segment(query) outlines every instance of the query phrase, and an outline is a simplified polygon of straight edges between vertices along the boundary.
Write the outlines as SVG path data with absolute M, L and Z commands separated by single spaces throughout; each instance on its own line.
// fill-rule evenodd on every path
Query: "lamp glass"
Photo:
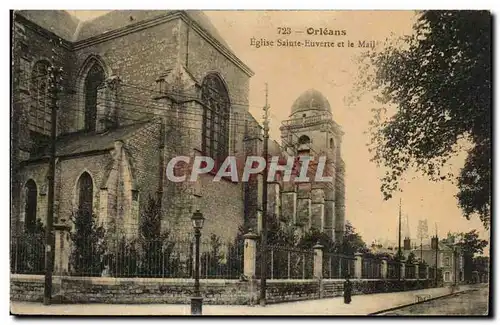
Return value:
M 205 220 L 202 213 L 198 210 L 193 214 L 193 215 L 191 219 L 192 220 L 193 228 L 196 229 L 201 229 L 203 228 L 204 220 Z

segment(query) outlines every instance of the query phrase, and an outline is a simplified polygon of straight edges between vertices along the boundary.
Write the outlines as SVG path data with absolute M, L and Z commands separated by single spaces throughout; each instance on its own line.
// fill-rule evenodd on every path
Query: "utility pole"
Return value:
M 44 301 L 43 300 L 44 305 L 51 305 L 52 289 L 52 278 L 54 254 L 54 238 L 53 234 L 54 212 L 55 177 L 56 157 L 57 118 L 57 104 L 62 78 L 62 67 L 57 67 L 55 62 L 57 59 L 55 55 L 53 55 L 51 65 L 48 69 L 49 85 L 48 93 L 50 93 L 51 105 L 51 129 L 50 152 L 48 176 L 47 175 L 48 185 L 47 221 L 46 230 L 45 270 Z M 55 48 L 51 51 L 55 52 Z
M 438 259 L 439 243 L 437 225 L 437 223 L 435 223 L 435 285 L 437 288 L 438 280 Z
M 398 261 L 401 261 L 402 254 L 401 247 L 401 227 L 402 219 L 401 221 L 402 216 L 401 209 L 401 199 L 400 197 L 399 208 L 399 215 L 398 234 Z M 401 280 L 401 264 L 398 269 L 398 279 Z
M 269 115 L 268 94 L 268 86 L 266 82 L 265 90 L 265 94 L 264 119 L 263 125 L 264 129 L 264 135 L 263 154 L 266 164 L 263 171 L 262 210 L 261 248 L 261 262 L 260 275 L 261 279 L 260 294 L 260 306 L 266 306 L 266 292 L 267 262 L 267 196 L 268 190 L 267 186 L 268 168 L 268 150 L 269 128 Z

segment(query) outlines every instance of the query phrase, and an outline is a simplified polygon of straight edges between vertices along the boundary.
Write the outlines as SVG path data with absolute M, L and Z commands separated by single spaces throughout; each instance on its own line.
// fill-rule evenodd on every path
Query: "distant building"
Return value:
M 463 255 L 458 247 L 451 242 L 443 242 L 439 243 L 438 250 L 435 249 L 436 239 L 435 237 L 431 240 L 431 245 L 427 244 L 422 245 L 422 248 L 412 249 L 405 251 L 405 256 L 411 252 L 414 254 L 417 259 L 422 260 L 431 267 L 435 267 L 437 262 L 437 267 L 442 270 L 442 274 L 444 283 L 464 282 L 464 260 Z

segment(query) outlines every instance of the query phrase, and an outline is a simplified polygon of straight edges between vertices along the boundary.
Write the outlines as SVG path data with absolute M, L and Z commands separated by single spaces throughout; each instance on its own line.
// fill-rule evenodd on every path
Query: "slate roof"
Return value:
M 146 121 L 120 127 L 119 128 L 102 133 L 88 133 L 78 132 L 60 136 L 56 142 L 56 155 L 60 157 L 95 151 L 101 151 L 110 150 L 114 148 L 115 141 L 128 139 L 131 136 L 137 131 L 147 125 L 151 121 Z M 31 155 L 30 160 L 36 160 L 48 157 L 49 149 L 49 144 L 46 140 L 37 152 Z
M 66 11 L 64 10 L 21 10 L 15 12 L 21 15 L 32 22 L 66 40 L 70 41 L 72 40 L 78 25 L 80 22 L 78 19 Z
M 85 21 L 81 21 L 65 10 L 22 10 L 16 12 L 29 20 L 40 26 L 69 41 L 76 42 L 84 40 L 98 35 L 162 16 L 170 15 L 180 11 L 176 10 L 116 10 L 90 20 Z M 186 10 L 184 12 L 214 38 L 231 52 L 230 47 L 218 32 L 204 12 L 196 10 Z
M 69 155 L 87 152 L 102 150 L 113 149 L 115 141 L 124 140 L 146 125 L 149 121 L 125 126 L 103 133 L 82 134 L 76 133 L 60 137 L 57 141 L 56 146 L 57 150 L 56 154 L 59 156 Z

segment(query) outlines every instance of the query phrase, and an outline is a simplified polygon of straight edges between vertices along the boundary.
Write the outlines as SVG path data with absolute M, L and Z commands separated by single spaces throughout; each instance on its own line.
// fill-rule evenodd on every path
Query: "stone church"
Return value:
M 249 82 L 254 73 L 229 47 L 202 11 L 114 11 L 89 21 L 80 21 L 65 11 L 18 11 L 13 14 L 13 65 L 11 227 L 16 235 L 32 229 L 36 220 L 46 221 L 52 96 L 47 77 L 50 66 L 62 68 L 61 90 L 57 94 L 57 121 L 54 222 L 59 225 L 67 222 L 77 209 L 91 209 L 110 234 L 129 236 L 137 234 L 142 212 L 151 199 L 159 200 L 162 210 L 162 227 L 179 236 L 191 236 L 191 214 L 199 208 L 206 218 L 203 235 L 215 234 L 230 241 L 244 224 L 259 230 L 262 208 L 260 179 L 247 183 L 235 183 L 228 180 L 213 183 L 214 174 L 205 174 L 195 182 L 171 183 L 165 177 L 165 166 L 170 159 L 179 155 L 208 155 L 220 164 L 229 154 L 241 158 L 262 154 L 262 128 L 248 111 Z M 315 227 L 334 236 L 341 236 L 344 228 L 344 164 L 341 157 L 342 130 L 334 121 L 328 100 L 316 90 L 309 90 L 300 96 L 293 105 L 290 118 L 282 123 L 281 145 L 271 142 L 271 155 L 326 155 L 329 169 L 335 181 L 327 183 L 309 183 L 279 182 L 269 184 L 269 211 L 287 225 L 305 230 Z

